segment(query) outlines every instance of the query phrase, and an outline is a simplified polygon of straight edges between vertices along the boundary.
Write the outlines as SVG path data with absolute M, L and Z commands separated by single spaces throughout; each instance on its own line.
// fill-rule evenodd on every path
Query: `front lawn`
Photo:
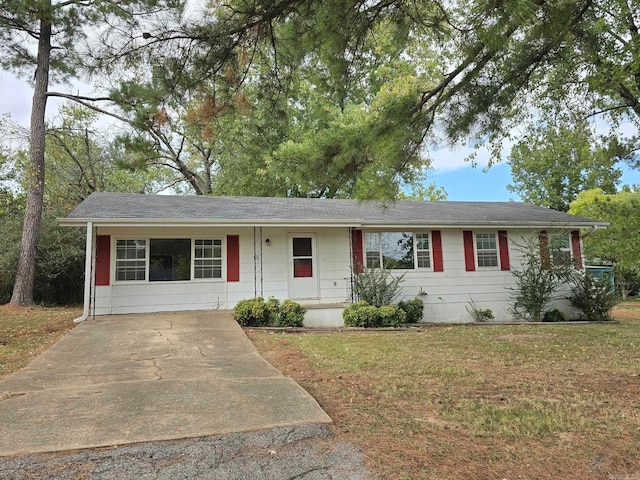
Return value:
M 63 335 L 74 326 L 73 319 L 80 316 L 82 309 L 77 307 L 61 307 L 55 308 L 35 307 L 16 307 L 9 305 L 0 305 L 0 379 L 24 367 L 53 344 Z
M 384 479 L 545 479 L 554 478 L 595 479 L 630 478 L 640 473 L 640 302 L 626 302 L 614 311 L 620 324 L 519 326 L 435 326 L 422 332 L 376 333 L 279 334 L 259 331 L 248 332 L 261 355 L 311 393 L 334 420 L 334 431 L 338 439 L 358 443 L 364 450 L 369 466 Z

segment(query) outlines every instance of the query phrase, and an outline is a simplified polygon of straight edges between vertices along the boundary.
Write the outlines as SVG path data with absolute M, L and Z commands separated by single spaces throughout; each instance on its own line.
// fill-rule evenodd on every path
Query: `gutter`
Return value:
M 498 221 L 481 221 L 465 223 L 449 222 L 430 222 L 423 219 L 402 222 L 392 221 L 386 222 L 357 219 L 332 221 L 311 219 L 297 220 L 272 220 L 258 219 L 242 220 L 147 218 L 57 218 L 58 223 L 62 226 L 69 227 L 79 227 L 88 222 L 92 222 L 102 227 L 210 227 L 229 228 L 246 227 L 327 228 L 347 227 L 369 229 L 387 229 L 391 228 L 400 230 L 410 227 L 416 227 L 434 229 L 464 229 L 493 228 L 520 229 L 555 229 L 560 228 L 585 229 L 597 227 L 604 228 L 608 227 L 608 222 L 528 222 L 518 223 Z
M 85 264 L 85 275 L 84 298 L 83 312 L 81 316 L 73 320 L 74 324 L 78 324 L 84 321 L 89 317 L 91 300 L 92 263 L 93 255 L 93 223 L 89 220 L 86 225 L 86 234 L 87 236 L 86 241 Z

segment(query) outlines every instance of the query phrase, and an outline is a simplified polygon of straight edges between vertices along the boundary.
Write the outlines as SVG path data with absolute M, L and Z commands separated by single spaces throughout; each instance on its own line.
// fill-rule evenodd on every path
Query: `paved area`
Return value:
M 183 312 L 99 317 L 79 325 L 25 369 L 0 382 L 0 456 L 15 455 L 121 445 L 134 443 L 208 436 L 294 426 L 331 423 L 330 419 L 311 396 L 292 380 L 282 375 L 258 355 L 250 341 L 228 312 Z
M 220 436 L 139 444 L 115 448 L 53 454 L 40 454 L 0 459 L 0 478 L 8 480 L 36 479 L 43 480 L 107 480 L 120 479 L 143 480 L 182 480 L 186 479 L 209 480 L 251 480 L 255 479 L 274 480 L 365 480 L 375 478 L 365 469 L 361 452 L 353 445 L 332 441 L 327 425 L 310 425 L 231 434 Z

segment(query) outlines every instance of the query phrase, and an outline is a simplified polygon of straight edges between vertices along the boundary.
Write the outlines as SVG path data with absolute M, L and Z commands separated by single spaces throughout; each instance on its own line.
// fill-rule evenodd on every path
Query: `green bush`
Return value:
M 554 309 L 545 312 L 542 321 L 545 322 L 563 322 L 568 320 L 567 315 L 562 311 L 558 309 Z
M 406 322 L 406 315 L 405 311 L 401 309 L 398 305 L 390 305 L 386 306 L 382 306 L 378 308 L 379 326 L 384 327 L 397 327 L 401 324 Z
M 572 296 L 569 298 L 573 306 L 581 310 L 587 320 L 596 321 L 607 321 L 612 320 L 611 311 L 618 301 L 611 283 L 609 276 L 604 275 L 600 278 L 596 278 L 587 272 L 579 277 L 574 286 Z
M 287 327 L 302 327 L 304 316 L 306 312 L 306 309 L 297 303 L 290 300 L 285 300 L 281 303 L 278 318 L 280 326 Z
M 364 301 L 359 301 L 344 308 L 343 315 L 344 325 L 348 327 L 365 327 L 370 328 L 379 326 L 379 315 L 378 308 L 369 304 Z
M 262 297 L 256 297 L 256 298 L 239 301 L 233 311 L 233 316 L 238 323 L 243 326 L 266 326 L 269 324 L 270 312 L 267 305 Z
M 418 323 L 422 321 L 423 316 L 424 304 L 421 298 L 417 298 L 407 301 L 402 301 L 398 303 L 398 307 L 404 311 L 406 315 L 405 323 Z
M 262 297 L 255 297 L 257 298 L 243 300 L 237 303 L 233 311 L 234 318 L 241 326 L 257 327 L 270 326 L 274 327 L 303 326 L 303 320 L 306 309 L 298 304 L 287 299 L 281 303 L 276 299 L 271 297 L 266 303 Z
M 378 307 L 385 305 L 391 305 L 400 293 L 400 283 L 404 280 L 404 275 L 395 278 L 388 270 L 375 268 L 369 269 L 366 268 L 356 276 L 355 287 L 355 292 L 359 299 L 366 302 L 370 305 Z
M 406 313 L 397 305 L 389 305 L 378 307 L 371 305 L 363 301 L 346 306 L 342 313 L 345 327 L 352 327 L 376 328 L 383 327 L 396 327 L 406 322 Z

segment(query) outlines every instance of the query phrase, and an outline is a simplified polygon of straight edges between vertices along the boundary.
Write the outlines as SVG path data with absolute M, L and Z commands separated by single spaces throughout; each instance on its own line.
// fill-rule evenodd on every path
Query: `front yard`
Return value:
M 369 466 L 386 479 L 538 479 L 561 478 L 584 479 L 640 479 L 640 302 L 627 302 L 615 310 L 619 324 L 590 325 L 498 326 L 435 326 L 418 333 L 375 333 L 279 334 L 249 330 L 250 337 L 265 358 L 308 390 L 334 420 L 333 432 L 340 440 L 358 443 L 364 450 Z
M 614 311 L 620 324 L 516 326 L 433 326 L 421 332 L 296 333 L 286 334 L 247 330 L 263 357 L 297 381 L 314 396 L 334 420 L 333 431 L 338 439 L 361 445 L 371 469 L 386 479 L 542 479 L 557 478 L 623 480 L 640 479 L 640 301 L 624 303 Z M 0 305 L 0 378 L 21 368 L 73 326 L 71 320 L 80 314 L 79 308 L 40 308 L 20 309 Z

